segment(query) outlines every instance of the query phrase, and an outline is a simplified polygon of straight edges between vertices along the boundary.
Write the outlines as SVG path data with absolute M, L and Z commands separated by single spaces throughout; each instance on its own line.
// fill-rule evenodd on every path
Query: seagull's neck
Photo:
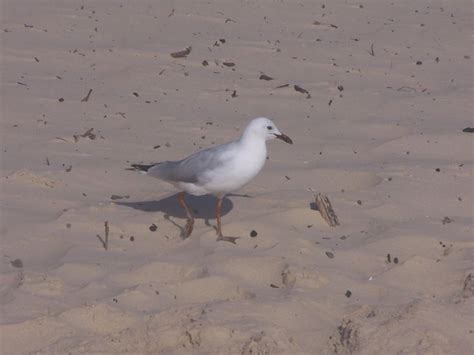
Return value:
M 266 142 L 265 138 L 262 137 L 252 133 L 252 132 L 245 131 L 242 135 L 239 140 L 239 143 L 244 146 L 253 147 L 257 147 L 262 146 L 266 147 Z
M 238 142 L 242 150 L 248 152 L 248 156 L 251 161 L 260 162 L 256 165 L 261 165 L 262 167 L 266 159 L 267 154 L 266 141 L 263 137 L 253 134 L 250 132 L 245 132 L 241 137 Z

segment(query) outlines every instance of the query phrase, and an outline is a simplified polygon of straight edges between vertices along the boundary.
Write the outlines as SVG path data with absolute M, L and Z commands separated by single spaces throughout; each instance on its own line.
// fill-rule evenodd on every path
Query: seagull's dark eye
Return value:
M 274 128 L 271 126 L 267 126 L 268 131 L 269 130 L 272 130 Z

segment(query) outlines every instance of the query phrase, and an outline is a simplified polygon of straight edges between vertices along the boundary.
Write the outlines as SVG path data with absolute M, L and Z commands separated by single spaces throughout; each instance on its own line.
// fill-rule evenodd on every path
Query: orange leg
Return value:
M 223 196 L 219 195 L 217 196 L 216 209 L 216 216 L 217 226 L 216 230 L 218 237 L 217 236 L 217 241 L 225 241 L 230 242 L 234 244 L 236 244 L 236 240 L 240 237 L 233 237 L 223 236 L 222 232 L 221 215 Z
M 192 214 L 190 210 L 186 204 L 185 201 L 184 196 L 185 198 L 185 193 L 181 191 L 178 195 L 179 202 L 181 206 L 185 211 L 187 216 L 187 222 L 183 232 L 183 239 L 185 239 L 190 236 L 193 230 L 194 223 L 194 219 Z
M 222 238 L 223 237 L 221 223 L 221 213 L 222 203 L 222 199 L 219 195 L 217 198 L 216 206 L 216 210 L 217 232 L 218 238 Z

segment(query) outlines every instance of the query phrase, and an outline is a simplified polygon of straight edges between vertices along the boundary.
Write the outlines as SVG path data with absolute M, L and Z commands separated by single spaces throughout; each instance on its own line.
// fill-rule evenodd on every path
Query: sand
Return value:
M 256 1 L 114 1 L 4 0 L 1 6 L 2 109 L 1 114 L 1 193 L 0 326 L 1 354 L 131 353 L 222 354 L 469 354 L 474 347 L 473 134 L 461 130 L 473 126 L 472 2 L 468 1 Z M 182 241 L 179 230 L 186 224 L 172 185 L 124 169 L 131 163 L 179 159 L 202 148 L 237 138 L 250 118 L 268 116 L 296 143 L 292 146 L 276 141 L 270 142 L 268 164 L 254 181 L 224 202 L 223 231 L 239 238 L 236 245 L 215 241 L 214 197 L 187 197 L 198 218 L 192 237 Z M 314 190 L 328 195 L 342 225 L 331 229 L 311 206 Z M 187 57 L 174 58 L 169 54 L 192 47 Z M 105 220 L 109 226 L 108 250 L 104 250 Z

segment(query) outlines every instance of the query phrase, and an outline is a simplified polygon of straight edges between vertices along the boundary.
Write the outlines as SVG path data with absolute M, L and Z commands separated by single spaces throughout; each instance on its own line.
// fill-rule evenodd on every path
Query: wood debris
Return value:
M 183 50 L 176 52 L 171 53 L 170 55 L 174 58 L 181 58 L 186 57 L 191 53 L 192 47 L 190 46 Z
M 340 223 L 336 214 L 333 209 L 328 197 L 324 194 L 318 193 L 315 197 L 315 204 L 316 208 L 321 214 L 323 218 L 328 224 L 328 225 L 332 227 L 340 225 Z
M 77 142 L 79 141 L 79 138 L 87 138 L 91 140 L 95 140 L 97 136 L 93 132 L 94 128 L 90 128 L 84 133 L 80 135 L 73 135 L 74 141 Z
M 294 85 L 294 89 L 298 92 L 308 95 L 306 97 L 307 99 L 311 98 L 311 96 L 308 90 L 305 89 L 297 85 Z
M 86 102 L 88 101 L 93 90 L 91 89 L 90 88 L 86 96 L 82 99 L 81 98 L 81 102 Z
M 273 78 L 264 74 L 263 74 L 262 75 L 261 74 L 259 78 L 260 80 L 264 80 L 268 81 L 273 80 Z

